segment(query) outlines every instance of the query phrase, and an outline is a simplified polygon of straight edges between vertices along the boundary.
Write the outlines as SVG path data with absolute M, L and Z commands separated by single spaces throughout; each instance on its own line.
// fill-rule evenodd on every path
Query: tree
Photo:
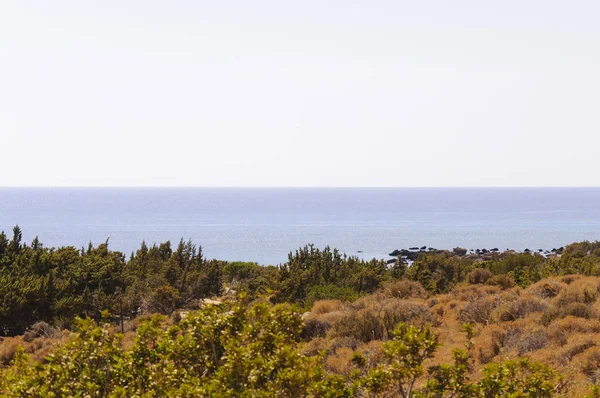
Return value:
M 438 338 L 428 326 L 421 328 L 401 323 L 393 331 L 393 339 L 383 344 L 383 351 L 385 359 L 385 363 L 379 367 L 372 370 L 361 383 L 369 393 L 379 393 L 383 391 L 390 391 L 404 398 L 412 398 L 416 380 L 424 374 L 423 363 L 426 359 L 432 358 L 439 345 Z

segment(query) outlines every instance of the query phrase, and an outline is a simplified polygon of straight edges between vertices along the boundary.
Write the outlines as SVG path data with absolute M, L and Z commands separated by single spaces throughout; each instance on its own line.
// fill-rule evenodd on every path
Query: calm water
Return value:
M 600 239 L 600 188 L 522 189 L 479 188 L 323 189 L 178 189 L 11 189 L 0 189 L 0 228 L 10 235 L 13 225 L 20 224 L 27 242 L 37 235 L 46 246 L 86 246 L 89 241 L 98 244 L 110 237 L 110 248 L 128 253 L 138 247 L 142 240 L 149 243 L 167 241 L 177 242 L 183 237 L 203 246 L 207 257 L 228 260 L 245 260 L 268 264 L 284 262 L 289 251 L 307 243 L 335 246 L 348 253 L 369 257 L 387 258 L 387 253 L 395 249 L 426 245 L 438 248 L 452 248 L 458 246 L 469 248 L 553 249 L 575 241 Z

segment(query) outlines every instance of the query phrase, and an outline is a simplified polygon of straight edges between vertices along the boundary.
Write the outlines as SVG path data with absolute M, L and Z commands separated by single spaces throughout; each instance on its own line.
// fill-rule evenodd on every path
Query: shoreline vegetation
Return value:
M 441 250 L 425 247 L 394 250 L 392 262 L 381 259 L 364 260 L 332 249 L 309 245 L 290 252 L 286 262 L 277 266 L 263 266 L 249 262 L 229 262 L 205 258 L 201 248 L 190 241 L 145 245 L 128 255 L 110 250 L 108 241 L 96 246 L 47 248 L 36 238 L 30 243 L 23 242 L 20 227 L 13 228 L 12 237 L 0 232 L 0 397 L 88 396 L 93 397 L 460 397 L 600 397 L 600 303 L 600 242 L 578 242 L 553 250 Z

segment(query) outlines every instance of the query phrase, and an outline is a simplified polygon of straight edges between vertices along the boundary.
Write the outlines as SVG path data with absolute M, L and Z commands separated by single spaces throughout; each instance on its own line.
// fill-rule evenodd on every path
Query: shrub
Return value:
M 542 329 L 539 329 L 532 332 L 521 335 L 515 345 L 519 356 L 522 356 L 523 354 L 541 349 L 547 346 L 549 342 L 548 335 L 546 331 Z
M 342 303 L 340 300 L 319 300 L 321 301 L 316 301 L 313 305 L 311 309 L 311 313 L 315 315 L 325 314 L 328 313 L 340 310 Z
M 560 279 L 561 281 L 562 282 L 568 285 L 582 278 L 582 276 L 580 275 L 568 275 L 566 276 L 565 276 Z
M 561 378 L 559 374 L 543 364 L 531 362 L 523 357 L 515 361 L 508 361 L 498 364 L 493 364 L 488 366 L 483 370 L 484 378 L 480 383 L 481 389 L 480 388 L 481 396 L 488 397 L 499 397 L 503 396 L 512 397 L 524 397 L 549 398 L 555 395 L 557 389 L 560 389 L 561 383 Z
M 420 283 L 409 280 L 403 279 L 384 284 L 381 292 L 385 295 L 389 297 L 404 299 L 413 298 L 426 298 L 428 295 L 427 291 L 424 289 Z
M 527 291 L 533 295 L 544 299 L 556 297 L 567 285 L 563 283 L 555 280 L 549 279 L 545 279 L 547 280 L 542 280 L 530 286 Z
M 500 293 L 500 289 L 496 286 L 467 285 L 457 288 L 449 294 L 460 300 L 465 301 L 474 301 L 486 297 Z
M 561 317 L 561 313 L 560 309 L 552 305 L 550 305 L 543 311 L 541 319 L 543 325 L 546 326 L 550 325 L 553 321 Z
M 572 360 L 575 356 L 580 354 L 584 352 L 590 348 L 596 346 L 596 344 L 592 339 L 587 339 L 581 342 L 576 342 L 567 346 L 556 356 L 560 364 L 565 365 Z
M 326 365 L 329 370 L 335 373 L 343 375 L 348 377 L 353 367 L 352 359 L 354 352 L 351 348 L 347 347 L 341 347 L 337 348 L 333 354 L 328 356 L 326 360 Z
M 330 312 L 320 315 L 310 314 L 304 318 L 304 326 L 302 332 L 302 339 L 309 340 L 316 337 L 325 337 L 326 333 L 332 326 L 335 320 L 340 317 L 341 312 Z
M 501 303 L 493 312 L 492 318 L 499 321 L 514 321 L 514 320 L 527 317 L 529 314 L 537 312 L 542 312 L 547 308 L 547 304 L 538 298 L 530 296 L 519 296 L 514 299 Z
M 350 337 L 362 342 L 368 342 L 377 339 L 383 339 L 387 332 L 379 314 L 370 309 L 363 309 L 356 311 L 349 311 L 341 316 L 333 325 L 330 333 L 333 338 L 345 337 Z
M 500 353 L 507 331 L 504 326 L 494 325 L 489 325 L 483 329 L 479 335 L 475 340 L 475 345 L 474 347 L 477 359 L 480 363 L 485 364 L 490 362 Z
M 178 290 L 173 287 L 169 285 L 165 285 L 157 288 L 151 296 L 147 304 L 147 313 L 154 313 L 169 314 L 176 309 L 180 299 L 180 295 Z
M 347 302 L 351 302 L 355 300 L 359 297 L 359 293 L 350 287 L 341 287 L 331 284 L 319 285 L 313 286 L 307 295 L 305 303 L 310 307 L 316 302 L 322 300 L 335 300 Z
M 583 373 L 591 379 L 595 383 L 600 382 L 600 347 L 593 347 L 586 351 L 584 355 L 584 361 L 582 369 Z
M 21 346 L 21 342 L 17 338 L 11 337 L 7 337 L 5 338 L 0 338 L 0 365 L 6 366 L 12 361 L 15 356 L 17 349 Z
M 304 319 L 304 326 L 302 330 L 302 338 L 305 340 L 309 340 L 321 337 L 325 337 L 327 330 L 330 328 L 331 324 L 320 319 L 312 317 Z
M 598 299 L 598 278 L 586 277 L 588 278 L 582 278 L 575 280 L 560 291 L 554 300 L 558 306 L 564 306 L 573 303 L 577 303 L 592 304 Z
M 398 323 L 405 322 L 420 326 L 434 324 L 435 321 L 428 307 L 424 305 L 405 300 L 393 299 L 388 299 L 384 301 L 376 303 L 364 300 L 360 300 L 350 305 L 347 311 L 342 314 L 339 318 L 335 320 L 330 332 L 331 337 L 353 337 L 359 341 L 366 342 L 373 340 L 384 340 L 389 337 L 389 333 Z
M 562 316 L 573 316 L 588 319 L 592 317 L 597 318 L 597 313 L 592 309 L 590 305 L 578 302 L 568 304 L 562 308 L 560 312 Z
M 492 274 L 489 270 L 482 268 L 478 268 L 471 271 L 468 275 L 468 282 L 471 284 L 483 284 L 487 282 L 492 276 Z
M 550 339 L 558 344 L 562 345 L 567 342 L 567 336 L 578 333 L 585 334 L 591 334 L 600 333 L 600 321 L 596 319 L 587 319 L 570 316 L 566 316 L 565 318 L 557 320 L 551 323 L 548 328 L 548 334 Z
M 49 324 L 43 321 L 39 321 L 33 324 L 31 328 L 26 331 L 23 336 L 24 341 L 29 342 L 39 337 L 52 338 L 59 336 L 60 331 Z
M 467 253 L 468 252 L 466 248 L 456 247 L 453 249 L 453 253 L 459 256 L 465 256 Z
M 516 284 L 515 280 L 509 276 L 505 274 L 501 274 L 499 275 L 495 275 L 489 278 L 486 283 L 493 286 L 497 286 L 504 290 L 509 289 L 515 286 Z
M 491 318 L 492 313 L 498 305 L 492 297 L 486 297 L 479 300 L 466 303 L 458 313 L 458 321 L 465 323 L 473 323 L 488 324 Z

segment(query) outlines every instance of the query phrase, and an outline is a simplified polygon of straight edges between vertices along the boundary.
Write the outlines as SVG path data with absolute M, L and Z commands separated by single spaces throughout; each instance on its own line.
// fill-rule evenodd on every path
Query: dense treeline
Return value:
M 70 246 L 58 248 L 45 248 L 36 237 L 30 245 L 22 241 L 22 232 L 18 226 L 13 229 L 13 236 L 10 240 L 4 232 L 0 233 L 0 334 L 9 335 L 19 334 L 34 323 L 42 320 L 67 328 L 76 316 L 98 320 L 102 310 L 108 310 L 112 316 L 127 319 L 150 313 L 170 314 L 177 308 L 193 308 L 204 298 L 221 295 L 225 285 L 235 287 L 236 291 L 245 290 L 254 295 L 275 291 L 274 301 L 295 303 L 306 306 L 319 299 L 326 298 L 354 299 L 363 294 L 371 293 L 385 280 L 393 276 L 393 268 L 388 268 L 383 260 L 362 261 L 354 257 L 348 257 L 328 248 L 322 250 L 309 246 L 290 254 L 289 261 L 279 267 L 262 267 L 254 263 L 228 262 L 205 259 L 201 248 L 190 242 L 181 240 L 174 249 L 169 242 L 149 247 L 143 242 L 140 248 L 127 258 L 124 254 L 109 249 L 108 242 L 80 249 Z
M 109 250 L 108 242 L 79 250 L 71 246 L 59 248 L 45 248 L 36 237 L 30 245 L 21 241 L 21 230 L 15 226 L 12 239 L 8 240 L 4 232 L 0 233 L 0 333 L 7 334 L 21 333 L 34 322 L 41 320 L 68 327 L 75 316 L 98 319 L 102 310 L 108 310 L 111 314 L 129 318 L 145 313 L 168 313 L 197 299 L 220 294 L 222 289 L 221 276 L 224 263 L 215 260 L 207 261 L 192 243 L 183 241 L 173 250 L 169 242 L 148 248 L 144 242 L 128 261 L 122 253 Z

